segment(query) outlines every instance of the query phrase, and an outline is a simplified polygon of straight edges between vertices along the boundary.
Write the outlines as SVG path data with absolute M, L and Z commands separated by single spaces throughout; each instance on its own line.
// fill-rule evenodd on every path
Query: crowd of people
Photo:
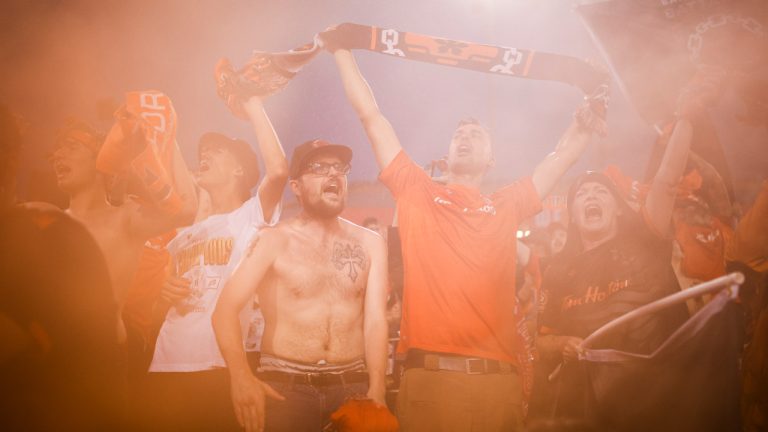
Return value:
M 166 153 L 153 154 L 157 137 L 141 114 L 124 107 L 108 134 L 80 121 L 62 127 L 51 160 L 58 187 L 70 197 L 64 211 L 49 204 L 16 202 L 14 181 L 22 137 L 8 108 L 1 110 L 2 189 L 0 325 L 0 368 L 4 395 L 0 421 L 12 430 L 101 430 L 394 431 L 639 430 L 595 407 L 593 375 L 584 367 L 585 337 L 625 313 L 735 269 L 748 276 L 740 294 L 739 360 L 741 380 L 737 415 L 725 408 L 713 414 L 708 430 L 755 430 L 768 427 L 767 361 L 768 303 L 765 274 L 768 270 L 768 182 L 764 184 L 751 209 L 738 219 L 722 205 L 724 188 L 713 167 L 694 153 L 696 124 L 718 92 L 718 77 L 701 77 L 681 95 L 676 116 L 665 136 L 658 164 L 641 184 L 613 170 L 584 172 L 568 187 L 566 217 L 541 236 L 518 239 L 518 227 L 541 210 L 543 202 L 588 147 L 593 134 L 604 129 L 592 100 L 577 108 L 572 122 L 550 153 L 526 176 L 487 195 L 480 188 L 494 161 L 491 132 L 475 119 L 463 119 L 457 125 L 435 177 L 412 160 L 381 110 L 349 49 L 331 48 L 347 99 L 362 124 L 381 172 L 379 177 L 396 201 L 396 225 L 387 230 L 375 219 L 358 226 L 340 217 L 346 203 L 353 148 L 319 139 L 302 143 L 288 159 L 258 94 L 238 105 L 253 126 L 259 157 L 250 144 L 213 131 L 200 137 L 197 169 L 188 169 L 172 137 L 164 136 Z M 649 355 L 659 349 L 712 299 L 702 297 L 632 322 L 601 341 L 599 348 Z M 287 184 L 301 208 L 295 217 L 281 218 L 281 198 Z M 172 108 L 151 94 L 170 123 Z M 665 431 L 680 423 L 661 419 L 653 427 Z M 654 407 L 645 407 L 637 418 L 654 418 Z M 388 349 L 391 335 L 398 339 L 396 353 Z

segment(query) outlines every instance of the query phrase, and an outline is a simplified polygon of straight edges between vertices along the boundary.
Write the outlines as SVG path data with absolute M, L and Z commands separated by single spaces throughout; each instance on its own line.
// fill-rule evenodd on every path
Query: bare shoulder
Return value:
M 132 223 L 136 220 L 143 218 L 150 220 L 157 215 L 148 208 L 148 207 L 141 204 L 135 196 L 126 196 L 121 205 L 111 206 L 111 211 L 114 215 L 114 217 L 119 218 L 123 227 L 129 231 Z
M 382 236 L 375 232 L 353 223 L 343 218 L 339 218 L 340 224 L 346 235 L 356 239 L 367 249 L 374 250 L 385 246 L 385 242 Z
M 262 247 L 267 247 L 275 249 L 282 249 L 290 236 L 291 229 L 288 223 L 282 222 L 272 226 L 263 226 L 254 236 L 251 242 L 253 248 L 258 243 Z
M 131 239 L 131 233 L 129 229 L 129 221 L 128 214 L 122 206 L 105 205 L 93 211 L 82 214 L 73 214 L 70 209 L 66 211 L 69 215 L 78 220 L 91 230 L 106 230 L 112 232 L 113 235 L 127 239 Z

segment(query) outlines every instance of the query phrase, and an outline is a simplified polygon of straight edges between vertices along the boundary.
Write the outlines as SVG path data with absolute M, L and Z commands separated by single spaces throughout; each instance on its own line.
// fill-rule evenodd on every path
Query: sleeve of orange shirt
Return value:
M 397 155 L 380 173 L 379 178 L 388 188 L 397 200 L 408 187 L 428 181 L 431 181 L 426 172 L 413 162 L 411 158 L 402 149 Z
M 768 181 L 764 181 L 760 192 L 753 206 L 741 219 L 733 236 L 727 255 L 728 260 L 742 262 L 759 272 L 768 271 Z
M 542 202 L 530 176 L 516 181 L 502 188 L 493 194 L 493 199 L 498 209 L 503 212 L 507 211 L 511 211 L 515 214 L 515 219 L 519 222 L 524 220 L 540 212 L 542 208 Z

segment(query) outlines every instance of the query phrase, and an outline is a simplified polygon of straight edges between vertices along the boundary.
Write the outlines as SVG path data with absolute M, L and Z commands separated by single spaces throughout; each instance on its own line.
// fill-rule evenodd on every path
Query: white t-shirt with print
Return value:
M 169 309 L 159 333 L 149 372 L 188 372 L 206 370 L 226 366 L 217 344 L 211 321 L 211 317 L 224 284 L 239 263 L 252 237 L 266 224 L 258 195 L 249 199 L 239 208 L 230 213 L 213 215 L 198 223 L 182 229 L 167 247 L 174 273 L 190 280 L 191 295 Z M 241 327 L 249 348 L 258 350 L 261 334 L 257 332 L 259 322 L 263 322 L 260 311 L 254 309 L 253 302 L 242 309 L 240 316 Z M 279 218 L 280 206 L 277 206 L 268 225 L 273 225 Z

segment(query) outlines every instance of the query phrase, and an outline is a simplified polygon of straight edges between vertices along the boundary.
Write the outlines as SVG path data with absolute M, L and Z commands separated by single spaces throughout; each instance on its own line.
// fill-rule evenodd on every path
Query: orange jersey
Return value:
M 475 189 L 459 185 L 444 185 L 435 182 L 404 153 L 400 153 L 382 172 L 380 178 L 393 194 L 397 202 L 404 268 L 404 294 L 399 353 L 413 348 L 500 360 L 516 364 L 515 355 L 523 349 L 516 330 L 518 320 L 515 314 L 515 290 L 516 232 L 520 221 L 540 211 L 541 201 L 531 179 L 526 178 L 507 186 L 487 197 Z

